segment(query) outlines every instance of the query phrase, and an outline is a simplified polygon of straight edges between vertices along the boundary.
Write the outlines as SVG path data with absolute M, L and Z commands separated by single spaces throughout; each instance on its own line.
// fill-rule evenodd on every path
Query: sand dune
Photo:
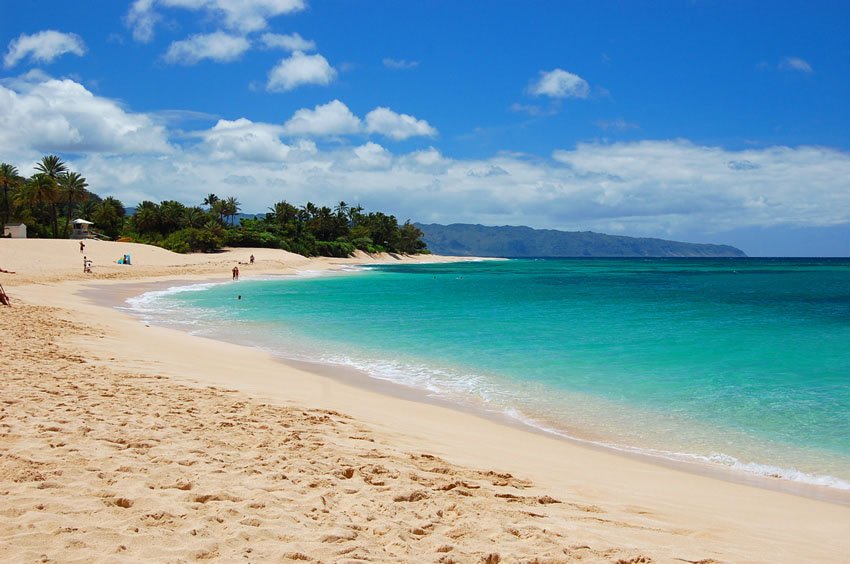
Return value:
M 150 247 L 91 244 L 96 273 L 84 276 L 71 241 L 0 241 L 0 267 L 18 274 L 0 274 L 0 281 L 13 296 L 13 308 L 0 308 L 0 561 L 170 561 L 209 560 L 357 562 L 700 562 L 843 561 L 850 549 L 850 510 L 848 506 L 700 476 L 534 434 L 443 407 L 416 402 L 288 366 L 254 350 L 149 326 L 76 295 L 94 282 L 101 292 L 121 292 L 122 280 L 196 276 L 228 277 L 232 264 L 254 252 L 258 263 L 247 274 L 333 267 L 354 261 L 310 260 L 276 251 L 255 249 L 186 257 Z M 128 268 L 105 261 L 130 251 L 136 264 Z M 358 257 L 359 261 L 397 259 Z

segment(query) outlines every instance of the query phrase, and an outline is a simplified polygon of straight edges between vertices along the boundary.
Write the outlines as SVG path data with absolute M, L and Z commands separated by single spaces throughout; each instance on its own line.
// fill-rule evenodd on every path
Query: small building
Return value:
M 25 223 L 10 223 L 10 224 L 4 224 L 3 237 L 20 238 L 27 238 L 27 229 Z
M 90 226 L 95 224 L 94 223 L 83 219 L 77 219 L 72 222 L 73 223 L 73 227 L 70 239 L 87 239 L 91 237 Z

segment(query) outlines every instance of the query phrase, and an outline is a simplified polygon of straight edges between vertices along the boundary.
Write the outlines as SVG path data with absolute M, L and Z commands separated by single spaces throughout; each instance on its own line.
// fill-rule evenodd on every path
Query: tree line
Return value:
M 68 238 L 74 218 L 92 221 L 97 234 L 106 238 L 153 244 L 177 252 L 211 252 L 225 246 L 278 248 L 307 256 L 349 256 L 359 249 L 368 252 L 394 252 L 408 254 L 428 252 L 420 230 L 408 221 L 400 225 L 395 216 L 377 212 L 366 212 L 362 206 L 352 206 L 341 200 L 335 207 L 319 206 L 311 202 L 299 207 L 284 200 L 274 203 L 264 215 L 240 218 L 241 204 L 235 196 L 221 197 L 210 193 L 197 205 L 188 205 L 172 200 L 158 202 L 142 201 L 128 217 L 123 203 L 113 197 L 101 198 L 89 190 L 85 177 L 71 170 L 58 156 L 48 155 L 35 164 L 36 172 L 29 178 L 22 177 L 15 166 L 0 162 L 0 185 L 3 191 L 0 203 L 0 221 L 5 224 L 14 221 L 26 223 L 29 236 L 48 238 Z

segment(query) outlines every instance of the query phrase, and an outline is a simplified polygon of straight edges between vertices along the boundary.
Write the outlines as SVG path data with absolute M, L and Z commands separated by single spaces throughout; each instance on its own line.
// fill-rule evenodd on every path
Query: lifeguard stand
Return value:
M 72 222 L 73 226 L 72 232 L 70 238 L 73 239 L 87 239 L 91 237 L 90 226 L 94 225 L 94 223 L 83 219 L 77 219 Z
M 3 236 L 13 238 L 27 238 L 27 226 L 23 223 L 8 223 L 3 226 Z

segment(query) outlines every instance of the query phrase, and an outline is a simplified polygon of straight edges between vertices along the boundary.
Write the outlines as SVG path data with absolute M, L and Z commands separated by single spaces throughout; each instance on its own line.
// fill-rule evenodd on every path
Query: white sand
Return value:
M 372 259 L 361 255 L 357 260 L 307 259 L 279 251 L 246 248 L 222 254 L 181 256 L 148 246 L 89 242 L 85 253 L 96 262 L 94 275 L 82 274 L 82 258 L 74 241 L 0 241 L 0 267 L 18 274 L 0 274 L 0 282 L 13 298 L 13 308 L 0 308 L 0 516 L 0 557 L 3 561 L 62 560 L 214 559 L 353 561 L 626 561 L 842 562 L 850 551 L 850 500 L 837 494 L 838 504 L 694 474 L 540 435 L 455 410 L 390 395 L 289 366 L 255 350 L 151 326 L 75 295 L 95 279 L 104 292 L 122 293 L 121 280 L 203 277 L 229 280 L 231 267 L 254 253 L 257 264 L 240 266 L 243 279 L 259 273 L 328 268 Z M 131 252 L 134 266 L 126 267 L 109 262 Z

